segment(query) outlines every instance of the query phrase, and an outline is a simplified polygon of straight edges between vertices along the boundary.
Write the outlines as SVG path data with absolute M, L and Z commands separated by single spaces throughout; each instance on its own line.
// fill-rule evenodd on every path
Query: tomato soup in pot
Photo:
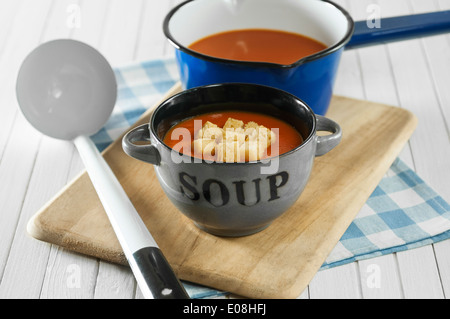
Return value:
M 230 60 L 274 63 L 287 65 L 326 49 L 326 45 L 314 39 L 300 34 L 278 30 L 260 29 L 242 29 L 217 33 L 203 38 L 191 44 L 189 48 L 193 50 L 206 55 Z

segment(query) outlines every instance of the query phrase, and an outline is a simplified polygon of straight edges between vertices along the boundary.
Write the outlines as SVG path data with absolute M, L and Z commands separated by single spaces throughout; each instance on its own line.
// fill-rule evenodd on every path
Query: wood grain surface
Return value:
M 413 133 L 417 124 L 417 118 L 407 110 L 371 102 L 335 96 L 327 116 L 338 122 L 343 128 L 344 136 L 340 145 L 328 154 L 316 158 L 309 183 L 298 201 L 283 215 L 264 231 L 251 236 L 236 238 L 224 238 L 211 235 L 199 230 L 169 202 L 158 183 L 152 166 L 129 157 L 123 153 L 120 138 L 104 151 L 104 157 L 113 170 L 164 253 L 180 278 L 189 281 L 252 298 L 296 298 L 308 284 Z M 55 244 L 74 251 L 124 265 L 126 261 L 113 231 L 87 174 L 82 172 L 31 218 L 28 224 L 28 232 L 37 239 Z M 148 122 L 152 107 L 142 117 L 135 126 Z M 164 98 L 180 91 L 178 84 Z

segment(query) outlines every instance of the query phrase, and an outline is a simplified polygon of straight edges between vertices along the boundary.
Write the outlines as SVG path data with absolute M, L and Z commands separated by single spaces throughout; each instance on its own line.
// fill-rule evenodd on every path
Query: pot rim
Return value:
M 300 102 L 301 105 L 307 109 L 308 113 L 312 118 L 312 127 L 309 134 L 300 145 L 285 153 L 275 156 L 266 158 L 262 160 L 245 162 L 224 162 L 208 161 L 198 158 L 186 154 L 178 153 L 184 158 L 189 159 L 188 163 L 208 164 L 217 165 L 262 165 L 269 164 L 271 160 L 278 159 L 289 156 L 291 154 L 305 147 L 315 138 L 317 130 L 317 118 L 313 110 L 303 100 L 288 92 L 270 86 L 257 84 L 243 83 L 239 83 L 223 83 L 207 85 L 197 87 L 182 91 L 163 101 L 153 112 L 148 125 L 151 134 L 167 151 L 172 151 L 174 150 L 164 143 L 158 135 L 155 124 L 155 120 L 156 114 L 172 100 L 180 97 L 180 96 L 198 91 L 216 87 L 244 86 L 253 87 L 258 87 L 265 89 L 276 91 L 279 94 L 284 94 Z
M 172 17 L 180 8 L 195 0 L 187 0 L 173 8 L 166 16 L 163 23 L 163 30 L 164 34 L 169 41 L 175 48 L 192 56 L 208 61 L 212 62 L 246 66 L 252 67 L 285 68 L 287 69 L 296 67 L 302 64 L 319 59 L 337 51 L 344 47 L 350 40 L 354 31 L 354 21 L 348 12 L 339 5 L 329 0 L 321 0 L 327 5 L 333 6 L 341 12 L 347 20 L 348 24 L 346 33 L 342 39 L 335 44 L 323 50 L 311 55 L 302 58 L 291 64 L 282 64 L 267 62 L 244 61 L 219 58 L 200 53 L 180 44 L 171 33 L 169 29 L 169 24 Z

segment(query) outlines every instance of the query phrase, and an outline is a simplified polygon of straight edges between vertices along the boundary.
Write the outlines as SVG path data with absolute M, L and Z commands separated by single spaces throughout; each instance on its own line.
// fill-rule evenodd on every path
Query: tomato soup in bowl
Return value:
M 172 127 L 165 135 L 163 142 L 175 151 L 209 161 L 226 162 L 230 163 L 237 162 L 247 162 L 261 160 L 281 155 L 301 145 L 303 141 L 303 137 L 293 126 L 282 120 L 268 114 L 240 111 L 219 111 L 198 115 L 183 121 Z
M 251 84 L 230 83 L 200 87 L 184 91 L 170 98 L 157 107 L 151 117 L 149 123 L 133 129 L 123 137 L 123 148 L 127 154 L 137 159 L 153 164 L 160 184 L 170 201 L 199 228 L 214 235 L 225 236 L 240 236 L 249 235 L 262 230 L 269 226 L 273 220 L 280 216 L 298 199 L 308 180 L 315 156 L 323 155 L 339 144 L 342 132 L 338 124 L 324 117 L 316 115 L 303 101 L 284 91 L 270 87 Z M 324 136 L 317 136 L 317 130 L 332 132 Z M 275 146 L 279 148 L 276 155 L 272 153 Z

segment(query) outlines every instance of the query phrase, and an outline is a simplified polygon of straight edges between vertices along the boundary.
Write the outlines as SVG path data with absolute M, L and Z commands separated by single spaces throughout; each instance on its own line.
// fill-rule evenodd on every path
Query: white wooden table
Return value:
M 72 143 L 55 140 L 41 135 L 28 124 L 19 111 L 15 96 L 15 81 L 18 69 L 25 56 L 40 43 L 57 38 L 71 38 L 83 41 L 95 47 L 103 53 L 113 66 L 172 55 L 173 51 L 162 34 L 162 21 L 167 11 L 180 1 L 173 0 L 0 0 L 0 298 L 142 298 L 130 269 L 74 253 L 29 237 L 26 232 L 26 224 L 32 215 L 83 169 L 83 165 Z M 418 128 L 400 157 L 446 200 L 450 202 L 450 64 L 450 34 L 346 51 L 341 64 L 335 90 L 337 94 L 398 106 L 413 111 L 419 119 Z M 436 244 L 354 263 L 318 272 L 306 290 L 301 294 L 300 298 L 450 298 L 450 240 Z M 356 20 L 366 20 L 374 8 L 379 8 L 383 17 L 450 9 L 450 0 L 339 0 L 340 4 L 347 8 Z M 375 274 L 379 280 L 373 281 Z

